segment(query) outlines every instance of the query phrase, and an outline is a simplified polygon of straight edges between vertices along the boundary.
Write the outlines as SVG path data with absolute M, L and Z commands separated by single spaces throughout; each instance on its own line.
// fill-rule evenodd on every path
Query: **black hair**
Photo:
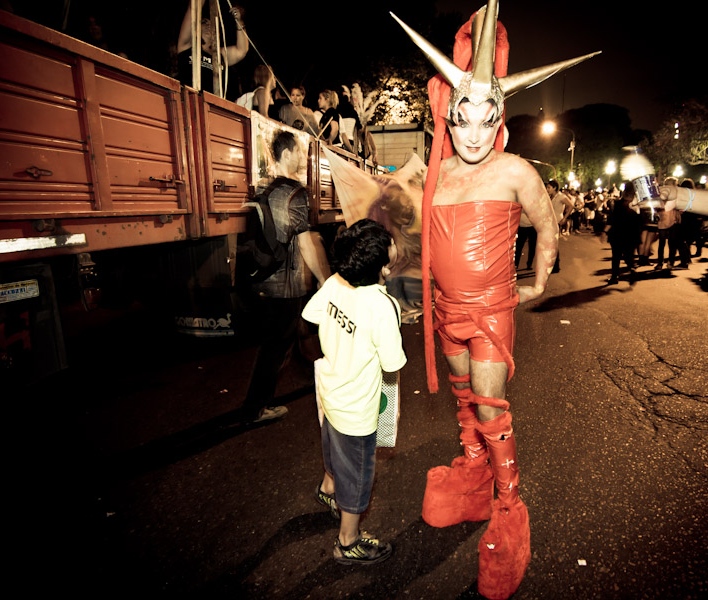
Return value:
M 624 181 L 624 188 L 621 197 L 625 199 L 630 200 L 635 196 L 636 192 L 635 187 L 632 181 Z
M 552 187 L 556 190 L 559 190 L 559 183 L 554 179 L 549 179 L 546 185 L 550 185 Z
M 371 285 L 378 283 L 381 269 L 389 263 L 389 248 L 391 244 L 392 236 L 382 224 L 366 218 L 356 222 L 349 227 L 340 231 L 334 241 L 333 248 L 333 265 L 335 270 L 351 285 L 355 287 Z
M 297 143 L 295 136 L 291 131 L 283 130 L 278 130 L 275 134 L 271 142 L 271 151 L 276 162 L 280 161 L 283 151 L 287 149 L 292 151 L 295 147 Z

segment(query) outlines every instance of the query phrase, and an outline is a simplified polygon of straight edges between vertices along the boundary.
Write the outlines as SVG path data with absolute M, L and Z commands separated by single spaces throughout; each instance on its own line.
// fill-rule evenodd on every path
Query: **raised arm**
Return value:
M 231 15 L 233 16 L 236 23 L 236 44 L 226 47 L 226 60 L 228 65 L 231 66 L 242 60 L 246 55 L 249 49 L 249 42 L 245 30 L 245 26 L 243 20 L 242 8 L 238 6 L 233 6 L 230 10 Z
M 191 6 L 191 2 L 189 2 L 181 26 L 177 43 L 177 52 L 179 53 L 192 47 Z M 200 12 L 203 7 L 205 0 L 201 0 L 200 7 Z

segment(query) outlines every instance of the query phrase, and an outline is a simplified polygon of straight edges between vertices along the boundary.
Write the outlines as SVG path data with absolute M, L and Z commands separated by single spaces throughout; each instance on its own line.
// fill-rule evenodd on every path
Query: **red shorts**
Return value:
M 471 359 L 480 362 L 507 362 L 506 355 L 498 346 L 502 343 L 509 355 L 513 355 L 513 348 L 515 336 L 515 307 L 503 308 L 496 312 L 483 311 L 476 314 L 474 320 L 468 316 L 458 312 L 449 313 L 437 306 L 435 310 L 436 321 L 439 325 L 437 330 L 443 354 L 447 356 L 456 356 L 469 349 Z M 474 309 L 470 308 L 469 314 L 474 315 Z

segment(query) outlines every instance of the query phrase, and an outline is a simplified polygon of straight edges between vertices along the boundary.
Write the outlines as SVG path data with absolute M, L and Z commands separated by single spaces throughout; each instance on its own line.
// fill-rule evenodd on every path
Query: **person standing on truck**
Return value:
M 253 79 L 255 86 L 252 91 L 244 93 L 236 100 L 236 104 L 244 107 L 250 110 L 256 111 L 265 117 L 268 117 L 274 103 L 273 96 L 273 92 L 277 86 L 275 76 L 270 66 L 264 64 L 260 64 L 255 67 Z
M 213 55 L 216 50 L 215 45 L 216 38 L 215 31 L 216 23 L 214 19 L 202 18 L 201 23 L 202 52 L 201 57 L 201 90 L 213 93 Z M 187 8 L 181 27 L 177 44 L 178 76 L 182 84 L 192 86 L 192 39 L 191 16 L 191 1 Z M 230 67 L 243 59 L 249 50 L 249 42 L 245 30 L 243 21 L 244 9 L 239 6 L 235 5 L 229 10 L 236 22 L 236 43 L 221 49 L 221 67 L 223 71 L 225 65 Z M 202 11 L 205 0 L 201 0 Z
M 318 123 L 313 110 L 303 104 L 306 96 L 306 91 L 304 85 L 295 85 L 290 88 L 290 102 L 282 106 L 279 111 L 279 120 L 290 126 L 300 130 L 306 131 L 312 135 L 316 136 L 319 131 Z
M 282 130 L 275 132 L 270 146 L 275 165 L 275 188 L 271 191 L 268 199 L 275 224 L 277 238 L 281 241 L 290 240 L 287 257 L 279 270 L 266 280 L 252 285 L 256 302 L 257 331 L 259 336 L 259 347 L 243 409 L 245 421 L 256 424 L 281 418 L 289 412 L 285 406 L 272 406 L 279 372 L 298 336 L 298 327 L 305 297 L 310 293 L 308 268 L 321 286 L 332 273 L 322 240 L 318 233 L 310 229 L 309 218 L 308 192 L 297 179 L 298 167 L 305 158 L 302 147 L 292 131 Z

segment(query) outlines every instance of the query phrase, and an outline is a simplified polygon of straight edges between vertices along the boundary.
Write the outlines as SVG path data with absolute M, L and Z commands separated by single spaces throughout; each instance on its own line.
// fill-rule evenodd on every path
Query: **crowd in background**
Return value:
M 612 251 L 612 267 L 608 285 L 618 284 L 622 274 L 621 265 L 624 261 L 630 282 L 634 280 L 640 267 L 651 267 L 653 271 L 688 269 L 695 259 L 700 257 L 708 239 L 708 231 L 706 219 L 696 214 L 680 211 L 669 203 L 664 210 L 654 210 L 640 206 L 633 184 L 624 181 L 620 190 L 614 183 L 610 188 L 598 189 L 591 188 L 583 192 L 571 187 L 560 189 L 562 212 L 558 214 L 560 239 L 566 239 L 573 235 L 588 233 L 598 236 L 609 244 Z M 532 269 L 535 251 L 533 236 L 528 235 L 522 215 L 517 242 L 515 262 L 518 270 L 522 256 L 526 257 L 526 269 Z M 689 178 L 666 177 L 662 185 L 673 185 L 697 189 L 705 189 L 705 184 L 697 184 Z

